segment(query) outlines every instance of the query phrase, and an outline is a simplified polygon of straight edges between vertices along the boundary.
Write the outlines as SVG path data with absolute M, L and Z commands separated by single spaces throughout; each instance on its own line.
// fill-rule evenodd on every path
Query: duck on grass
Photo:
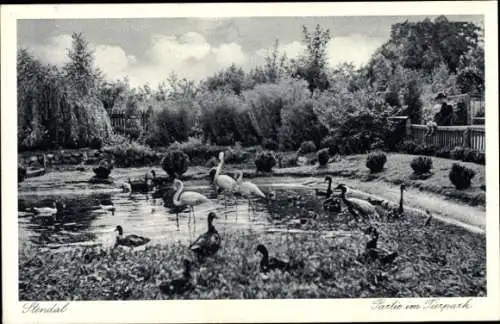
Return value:
M 320 235 L 316 232 L 306 233 L 250 233 L 246 231 L 224 232 L 224 240 L 212 240 L 221 244 L 215 252 L 199 261 L 196 252 L 189 248 L 189 242 L 178 242 L 162 245 L 146 244 L 143 250 L 137 250 L 95 247 L 77 247 L 62 251 L 58 251 L 25 245 L 19 250 L 19 300 L 132 300 L 177 299 L 250 299 L 273 298 L 384 298 L 486 296 L 486 271 L 485 238 L 462 229 L 437 222 L 424 225 L 421 219 L 409 216 L 396 223 L 374 222 L 371 229 L 359 226 L 344 230 L 346 217 L 339 217 L 340 221 L 328 224 L 331 235 Z M 256 250 L 268 255 L 268 261 L 263 260 L 256 255 Z M 371 256 L 373 260 L 365 260 L 364 255 Z

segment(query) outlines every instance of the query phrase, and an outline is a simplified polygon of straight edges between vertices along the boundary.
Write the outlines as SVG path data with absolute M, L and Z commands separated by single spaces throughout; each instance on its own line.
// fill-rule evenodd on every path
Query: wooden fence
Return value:
M 119 133 L 124 133 L 127 127 L 127 122 L 130 120 L 134 119 L 138 119 L 144 130 L 148 128 L 149 114 L 148 112 L 141 112 L 138 116 L 134 117 L 132 117 L 126 116 L 126 114 L 122 112 L 118 112 L 120 113 L 115 113 L 111 114 L 110 118 L 111 120 L 111 124 L 114 130 L 115 131 Z
M 406 137 L 413 140 L 418 143 L 437 146 L 451 149 L 456 146 L 460 146 L 467 147 L 485 152 L 485 130 L 484 126 L 475 125 L 459 126 L 438 126 L 436 130 L 430 135 L 427 125 L 418 125 L 412 124 L 407 131 Z

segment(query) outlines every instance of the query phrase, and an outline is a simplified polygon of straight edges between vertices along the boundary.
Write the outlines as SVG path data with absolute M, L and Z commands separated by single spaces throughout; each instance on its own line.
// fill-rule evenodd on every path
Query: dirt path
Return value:
M 409 187 L 404 194 L 404 204 L 406 213 L 417 216 L 427 217 L 425 210 L 430 211 L 434 218 L 443 222 L 456 225 L 475 233 L 485 234 L 486 224 L 486 212 L 484 207 L 478 206 L 474 207 L 454 201 L 443 199 L 443 196 Z M 393 185 L 386 182 L 377 181 L 363 182 L 357 179 L 339 178 L 333 177 L 333 184 L 345 183 L 349 188 L 348 196 L 364 199 L 370 198 L 387 200 L 393 204 L 399 204 L 400 194 L 399 186 Z M 271 183 L 278 188 L 279 186 L 315 188 L 325 189 L 326 184 L 323 182 L 324 178 L 314 177 L 308 177 L 299 179 L 288 177 L 273 177 L 269 178 L 259 178 L 251 180 L 257 183 Z

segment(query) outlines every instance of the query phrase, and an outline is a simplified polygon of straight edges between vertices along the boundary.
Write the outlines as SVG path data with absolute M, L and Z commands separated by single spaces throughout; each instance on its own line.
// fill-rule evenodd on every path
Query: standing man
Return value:
M 441 106 L 441 108 L 439 112 L 435 115 L 434 119 L 438 126 L 451 126 L 453 123 L 454 116 L 453 107 L 449 104 L 448 104 L 446 95 L 442 93 L 439 93 L 435 99 Z

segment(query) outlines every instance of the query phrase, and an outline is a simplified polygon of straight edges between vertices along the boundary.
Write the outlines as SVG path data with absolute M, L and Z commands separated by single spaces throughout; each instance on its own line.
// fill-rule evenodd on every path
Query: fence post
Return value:
M 411 122 L 410 118 L 406 118 L 405 125 L 405 136 L 406 138 L 410 136 L 411 136 Z
M 464 131 L 462 137 L 463 140 L 462 145 L 464 147 L 470 147 L 470 130 L 468 126 Z

